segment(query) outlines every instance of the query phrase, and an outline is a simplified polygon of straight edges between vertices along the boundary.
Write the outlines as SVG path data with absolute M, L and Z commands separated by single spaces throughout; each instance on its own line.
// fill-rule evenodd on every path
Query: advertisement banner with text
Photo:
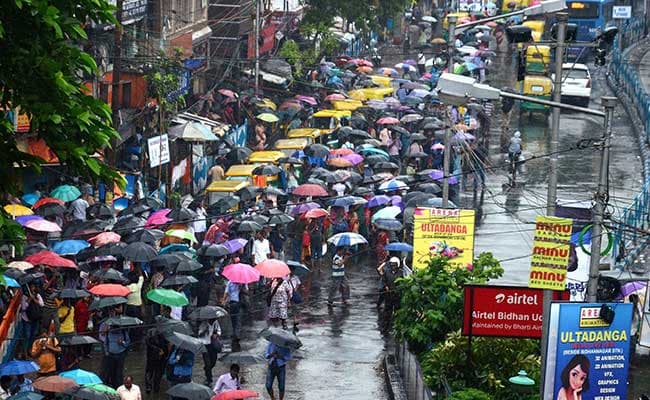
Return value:
M 632 316 L 632 305 L 628 303 L 612 303 L 606 304 L 615 312 L 612 322 L 608 323 L 600 317 L 602 303 L 552 303 L 549 324 L 549 343 L 546 356 L 548 366 L 545 372 L 544 400 L 570 399 L 597 400 L 627 400 L 627 384 L 630 344 L 630 332 Z
M 469 266 L 473 262 L 475 210 L 424 208 L 416 208 L 414 214 L 413 244 L 414 250 L 413 265 L 416 269 L 426 267 L 428 260 L 433 256 L 447 256 L 451 266 L 456 268 Z
M 565 290 L 565 284 L 570 253 L 570 243 L 572 231 L 572 219 L 541 216 L 537 216 L 534 236 L 529 279 L 529 288 L 535 288 L 557 290 Z

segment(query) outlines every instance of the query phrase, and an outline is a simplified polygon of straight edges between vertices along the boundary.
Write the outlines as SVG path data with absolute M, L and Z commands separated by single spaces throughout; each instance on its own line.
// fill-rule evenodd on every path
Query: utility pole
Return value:
M 599 181 L 593 209 L 593 222 L 591 240 L 591 249 L 589 278 L 587 290 L 587 302 L 597 302 L 598 279 L 600 272 L 600 265 L 602 237 L 602 228 L 604 217 L 604 213 L 608 197 L 608 175 L 610 143 L 611 142 L 613 113 L 616 102 L 616 97 L 602 97 L 602 103 L 605 109 L 605 132 L 601 143 L 600 144 L 601 156 L 599 172 Z
M 260 18 L 261 10 L 260 12 L 261 4 L 262 0 L 255 0 L 256 4 L 256 12 L 254 32 L 255 38 L 255 84 L 255 95 L 259 94 L 259 83 L 260 65 L 259 61 L 260 53 L 259 43 L 260 33 Z
M 552 112 L 552 119 L 550 145 L 550 166 L 547 199 L 547 216 L 555 216 L 555 209 L 557 198 L 558 166 L 559 133 L 560 119 L 560 107 L 553 107 Z M 565 41 L 568 18 L 568 13 L 564 12 L 556 12 L 557 26 L 557 41 L 555 51 L 555 70 L 553 94 L 553 102 L 560 103 L 561 99 L 562 69 Z M 541 362 L 540 395 L 543 399 L 544 393 L 545 370 L 547 367 L 546 350 L 548 346 L 549 336 L 550 309 L 553 298 L 553 292 L 548 289 L 543 289 L 543 296 L 542 332 L 541 343 Z
M 119 113 L 118 113 L 120 105 L 119 101 L 122 57 L 121 58 L 122 46 L 122 25 L 121 27 L 123 8 L 123 0 L 117 0 L 116 5 L 117 9 L 116 12 L 116 17 L 117 23 L 115 27 L 113 62 L 112 81 L 111 85 L 112 91 L 111 105 L 112 113 L 113 125 L 115 129 L 119 129 Z
M 449 204 L 449 182 L 451 155 L 451 151 L 452 147 L 451 142 L 451 120 L 448 112 L 445 120 L 448 126 L 445 131 L 443 161 L 443 168 L 444 174 L 442 200 L 442 208 L 448 208 Z M 453 73 L 454 65 L 453 57 L 455 48 L 455 28 L 457 20 L 457 16 L 448 16 L 448 37 L 447 41 L 448 61 L 448 73 Z

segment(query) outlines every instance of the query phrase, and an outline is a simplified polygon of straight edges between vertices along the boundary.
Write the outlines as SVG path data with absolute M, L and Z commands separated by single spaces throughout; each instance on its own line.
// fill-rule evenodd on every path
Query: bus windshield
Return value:
M 600 3 L 596 2 L 568 2 L 567 5 L 569 12 L 569 19 L 595 19 L 599 18 L 599 9 Z

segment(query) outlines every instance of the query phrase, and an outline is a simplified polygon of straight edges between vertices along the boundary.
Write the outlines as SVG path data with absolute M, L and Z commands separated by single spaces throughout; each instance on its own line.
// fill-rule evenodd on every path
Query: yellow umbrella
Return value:
M 271 123 L 279 121 L 279 118 L 273 114 L 269 113 L 263 113 L 258 115 L 257 114 L 256 118 L 263 121 Z
M 34 215 L 33 211 L 29 208 L 22 205 L 16 204 L 9 204 L 4 206 L 4 210 L 9 214 L 15 217 L 21 216 Z
M 263 98 L 258 104 L 257 102 L 257 106 L 261 107 L 265 107 L 270 108 L 270 109 L 275 111 L 277 109 L 277 105 L 271 100 L 267 98 Z
M 354 91 L 350 92 L 349 96 L 350 98 L 355 100 L 364 101 L 368 100 L 368 98 L 366 94 L 360 90 L 356 90 L 358 91 Z
M 435 38 L 430 42 L 433 44 L 445 44 L 448 42 L 445 39 L 441 38 Z

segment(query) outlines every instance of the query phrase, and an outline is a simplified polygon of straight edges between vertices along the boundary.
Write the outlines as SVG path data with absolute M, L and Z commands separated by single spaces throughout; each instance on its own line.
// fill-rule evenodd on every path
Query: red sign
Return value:
M 535 338 L 541 338 L 542 328 L 543 290 L 523 287 L 497 286 L 483 286 L 467 285 L 464 289 L 463 335 L 482 336 Z M 554 300 L 569 300 L 569 291 L 554 291 Z
M 274 49 L 275 41 L 276 25 L 269 25 L 260 31 L 259 47 L 259 51 L 260 57 Z M 248 39 L 248 59 L 255 59 L 255 37 L 254 32 L 250 32 Z

